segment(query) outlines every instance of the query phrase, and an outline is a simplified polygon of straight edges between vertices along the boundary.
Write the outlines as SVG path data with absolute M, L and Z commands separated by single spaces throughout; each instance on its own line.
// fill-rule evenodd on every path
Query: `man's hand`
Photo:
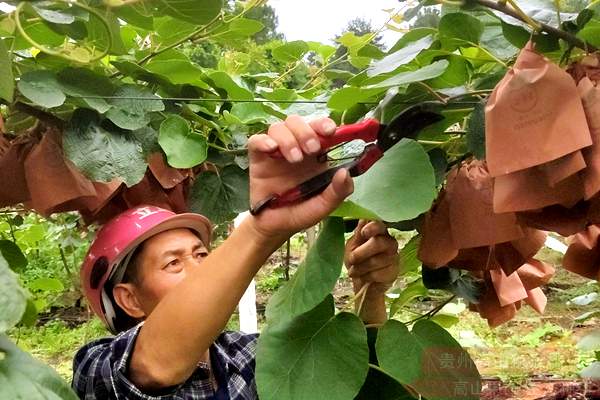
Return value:
M 355 293 L 359 292 L 364 285 L 369 284 L 360 317 L 367 323 L 383 323 L 387 318 L 384 294 L 393 284 L 399 274 L 398 242 L 387 231 L 386 227 L 382 222 L 361 220 L 355 230 L 353 235 L 346 244 L 344 262 L 348 269 L 348 274 L 352 279 Z
M 334 134 L 337 127 L 332 119 L 324 118 L 307 123 L 300 116 L 290 116 L 283 122 L 272 125 L 266 134 L 253 135 L 248 142 L 250 165 L 250 200 L 252 205 L 275 193 L 281 193 L 324 171 L 328 164 L 317 161 L 317 155 L 322 152 L 318 135 L 327 136 Z M 352 180 L 347 171 L 342 168 L 334 177 L 331 184 L 320 194 L 300 203 L 276 209 L 267 209 L 255 218 L 255 227 L 261 234 L 269 236 L 282 236 L 284 240 L 292 234 L 315 224 L 332 212 L 353 190 Z M 271 155 L 278 149 L 284 158 L 275 158 Z

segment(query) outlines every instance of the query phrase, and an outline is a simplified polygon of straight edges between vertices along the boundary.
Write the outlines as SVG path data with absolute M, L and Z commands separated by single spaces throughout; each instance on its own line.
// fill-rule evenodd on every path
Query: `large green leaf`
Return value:
M 67 37 L 56 33 L 46 25 L 43 21 L 37 19 L 30 23 L 24 23 L 23 28 L 27 35 L 31 37 L 37 43 L 53 47 L 61 45 Z M 15 38 L 12 48 L 13 51 L 27 49 L 31 48 L 31 44 L 20 35 Z
M 0 40 L 0 76 L 4 77 L 0 81 L 0 97 L 4 99 L 10 103 L 12 103 L 14 94 L 14 86 L 15 86 L 13 73 L 12 68 L 12 62 L 11 57 L 5 44 L 3 40 Z
M 390 54 L 384 58 L 372 64 L 367 70 L 368 76 L 374 76 L 393 71 L 400 66 L 408 63 L 414 59 L 421 51 L 430 47 L 433 42 L 433 38 L 431 35 L 427 35 L 409 44 Z
M 206 158 L 208 148 L 206 138 L 195 132 L 191 128 L 187 120 L 177 115 L 171 115 L 161 123 L 158 141 L 161 147 L 167 156 L 168 163 L 173 167 L 178 168 L 191 168 L 203 162 Z
M 111 107 L 106 100 L 100 97 L 107 96 L 112 96 L 116 88 L 107 77 L 96 73 L 89 69 L 85 68 L 67 68 L 58 73 L 58 81 L 64 93 L 72 97 L 80 98 L 86 105 L 100 113 L 105 113 Z
M 254 97 L 252 93 L 248 89 L 244 88 L 237 83 L 227 74 L 221 71 L 216 71 L 208 75 L 214 87 L 224 90 L 230 98 L 241 100 L 252 100 Z
M 217 224 L 233 219 L 239 213 L 245 211 L 249 208 L 249 184 L 247 172 L 234 165 L 228 165 L 217 173 L 210 171 L 204 171 L 197 177 L 193 185 L 190 197 L 190 209 L 195 212 L 205 215 L 213 222 Z
M 21 271 L 28 265 L 28 261 L 17 244 L 10 240 L 0 240 L 0 253 L 5 260 L 8 264 L 11 269 L 15 271 Z
M 340 218 L 328 218 L 315 244 L 311 247 L 302 264 L 292 278 L 281 287 L 270 299 L 266 311 L 266 316 L 269 323 L 279 323 L 291 319 L 312 309 L 321 302 L 330 293 L 339 277 L 343 263 L 344 245 L 344 224 Z
M 142 147 L 130 134 L 109 131 L 100 125 L 100 121 L 94 112 L 82 109 L 76 112 L 63 135 L 63 146 L 66 156 L 89 178 L 94 181 L 108 182 L 118 177 L 129 187 L 139 183 L 144 176 L 147 166 Z
M 478 43 L 484 31 L 484 26 L 482 22 L 473 16 L 463 13 L 449 13 L 442 17 L 439 23 L 438 29 L 441 36 L 451 39 L 457 39 L 473 43 Z
M 36 104 L 46 108 L 58 107 L 63 104 L 66 98 L 58 81 L 56 76 L 53 72 L 45 70 L 39 70 L 37 71 L 32 71 L 22 75 L 18 83 L 18 89 L 23 95 Z
M 227 24 L 224 24 L 213 32 L 213 38 L 220 40 L 231 40 L 247 38 L 259 32 L 264 29 L 264 25 L 260 22 L 256 20 L 245 18 L 238 18 Z
M 405 85 L 410 83 L 422 81 L 438 77 L 444 73 L 449 64 L 448 60 L 440 60 L 416 70 L 401 72 L 384 81 L 367 86 L 366 89 L 379 88 L 386 89 L 392 87 Z
M 296 41 L 288 42 L 280 46 L 273 49 L 272 52 L 273 57 L 277 60 L 284 63 L 288 63 L 300 60 L 309 50 L 309 46 L 306 42 L 298 40 Z
M 584 26 L 582 30 L 578 32 L 577 36 L 593 46 L 600 47 L 600 20 L 596 19 L 593 19 Z
M 223 0 L 204 0 L 200 1 L 196 0 L 153 0 L 152 4 L 155 6 L 155 14 L 161 16 L 166 15 L 197 25 L 205 25 L 219 14 L 223 5 Z
M 429 84 L 433 89 L 452 88 L 459 87 L 465 85 L 470 80 L 471 70 L 471 64 L 461 56 L 451 55 L 447 58 L 449 65 L 441 75 L 431 80 Z
M 169 50 L 153 58 L 149 63 L 145 65 L 146 70 L 164 77 L 174 84 L 190 84 L 205 89 L 211 88 L 207 83 L 202 80 L 204 73 L 201 69 L 193 65 L 185 55 L 175 50 Z
M 77 400 L 77 396 L 71 389 L 69 384 L 61 379 L 59 375 L 50 367 L 33 358 L 33 357 L 17 348 L 6 336 L 0 334 L 0 398 L 17 400 L 21 399 L 34 400 Z
M 334 314 L 333 296 L 328 296 L 323 302 L 309 312 L 287 322 L 268 326 L 261 334 L 257 349 L 256 378 L 259 397 L 263 400 L 311 400 L 325 398 L 329 400 L 348 400 L 357 395 L 367 375 L 369 355 L 366 331 L 360 319 L 353 314 L 347 313 Z
M 380 94 L 385 91 L 385 88 L 374 88 L 368 89 L 356 87 L 345 87 L 334 92 L 327 104 L 330 109 L 342 111 L 345 110 L 359 103 L 367 101 Z
M 404 139 L 386 152 L 383 158 L 364 174 L 354 179 L 355 189 L 349 200 L 379 216 L 383 220 L 391 222 L 408 220 L 428 211 L 436 195 L 436 189 L 435 174 L 427 154 L 419 144 L 412 140 Z
M 111 120 L 116 125 L 123 129 L 134 130 L 139 129 L 147 125 L 151 119 L 150 112 L 164 111 L 164 105 L 160 98 L 147 89 L 134 85 L 124 85 L 116 90 L 113 99 L 109 100 L 111 107 L 106 114 L 107 118 Z
M 26 308 L 27 298 L 27 294 L 24 289 L 20 287 L 17 277 L 14 272 L 10 270 L 7 261 L 0 255 L 0 333 L 4 332 L 17 324 L 20 320 Z M 3 384 L 0 384 L 0 394 L 2 389 Z M 2 362 L 0 357 L 0 363 Z
M 481 379 L 476 367 L 469 355 L 452 337 L 448 332 L 434 322 L 423 320 L 416 323 L 411 332 L 399 321 L 389 320 L 379 332 L 376 345 L 377 356 L 381 367 L 400 382 L 413 388 L 421 395 L 429 400 L 444 400 L 452 398 L 469 399 L 480 399 Z

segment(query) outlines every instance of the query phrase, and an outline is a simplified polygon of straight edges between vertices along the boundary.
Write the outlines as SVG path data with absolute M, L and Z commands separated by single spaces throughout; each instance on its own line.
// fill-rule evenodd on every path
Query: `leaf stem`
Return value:
M 436 314 L 446 305 L 456 298 L 456 295 L 453 295 L 442 303 L 436 307 L 425 314 L 424 314 L 405 323 L 403 324 L 408 325 L 410 325 L 420 320 L 424 319 L 428 319 L 435 315 Z
M 28 2 L 22 2 L 14 9 L 14 20 L 16 28 L 21 36 L 34 47 L 44 53 L 71 61 L 81 63 L 81 60 L 70 56 L 63 51 L 53 50 L 37 42 L 27 34 L 21 23 L 21 19 L 20 15 L 23 8 Z M 112 38 L 111 29 L 108 23 L 102 14 L 93 8 L 81 3 L 67 0 L 56 0 L 74 7 L 78 7 L 90 13 L 99 19 L 105 31 L 107 44 L 105 49 L 101 53 L 100 55 L 94 56 L 89 59 L 89 63 L 101 60 L 103 58 L 108 55 L 112 46 Z
M 447 103 L 447 99 L 442 96 L 427 84 L 421 81 L 416 82 L 423 87 L 435 97 L 440 101 L 445 104 Z
M 547 24 L 536 21 L 539 25 L 541 30 L 556 36 L 574 46 L 589 52 L 593 52 L 597 50 L 595 47 L 588 43 L 565 31 L 558 29 Z M 527 23 L 526 19 L 520 14 L 513 9 L 507 6 L 506 4 L 492 0 L 473 0 L 476 4 L 499 11 L 515 18 L 523 22 Z

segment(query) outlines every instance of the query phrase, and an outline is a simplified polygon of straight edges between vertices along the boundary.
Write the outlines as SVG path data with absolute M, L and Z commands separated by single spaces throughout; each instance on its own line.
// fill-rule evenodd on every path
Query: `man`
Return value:
M 210 225 L 207 219 L 197 214 L 176 214 L 154 207 L 140 207 L 123 213 L 100 230 L 82 266 L 82 284 L 91 307 L 114 333 L 121 332 L 115 338 L 101 339 L 84 346 L 75 357 L 73 387 L 82 399 L 253 399 L 257 397 L 254 376 L 254 351 L 256 336 L 222 331 L 251 280 L 270 255 L 294 233 L 314 225 L 332 212 L 354 189 L 347 170 L 340 170 L 323 193 L 301 203 L 264 211 L 258 216 L 250 216 L 217 248 L 209 253 Z M 250 199 L 253 204 L 271 194 L 295 185 L 322 171 L 326 166 L 316 160 L 320 150 L 319 135 L 332 135 L 337 128 L 331 119 L 321 119 L 307 123 L 299 117 L 291 116 L 284 122 L 272 125 L 267 134 L 253 135 L 248 142 L 250 165 Z M 377 323 L 386 319 L 384 294 L 398 275 L 397 244 L 381 223 L 362 221 L 346 247 L 345 260 L 356 291 L 369 282 L 361 314 L 365 323 Z M 271 156 L 277 150 L 284 158 Z

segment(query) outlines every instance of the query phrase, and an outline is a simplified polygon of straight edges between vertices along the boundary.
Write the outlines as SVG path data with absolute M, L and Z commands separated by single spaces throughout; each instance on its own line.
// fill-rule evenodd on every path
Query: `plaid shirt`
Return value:
M 146 394 L 136 387 L 127 377 L 127 369 L 132 351 L 141 326 L 141 324 L 112 338 L 103 338 L 90 343 L 81 348 L 75 356 L 73 369 L 74 373 L 72 385 L 79 397 L 86 400 L 124 399 L 133 400 L 192 400 L 211 399 L 252 400 L 257 399 L 254 373 L 255 361 L 255 348 L 258 335 L 248 335 L 236 332 L 223 332 L 210 347 L 211 365 L 220 387 L 216 393 L 210 381 L 208 365 L 200 362 L 197 369 L 187 381 L 175 387 L 167 389 L 160 393 Z M 226 386 L 221 383 L 226 382 Z

